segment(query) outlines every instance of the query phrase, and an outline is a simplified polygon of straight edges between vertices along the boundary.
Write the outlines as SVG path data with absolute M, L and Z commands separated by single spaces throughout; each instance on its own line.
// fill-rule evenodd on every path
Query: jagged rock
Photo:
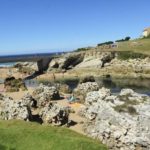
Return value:
M 99 88 L 98 84 L 95 82 L 85 82 L 87 83 L 82 83 L 78 85 L 76 89 L 74 89 L 74 92 L 73 90 L 75 96 L 79 98 L 83 103 L 85 99 L 87 93 L 93 91 L 97 91 Z
M 17 79 L 16 79 L 13 77 L 9 77 L 7 78 L 6 78 L 4 82 L 4 86 L 7 92 L 16 92 L 20 90 L 20 89 L 24 91 L 25 90 L 27 90 L 26 86 L 24 82 L 21 78 Z
M 31 112 L 30 107 L 21 100 L 15 101 L 11 98 L 6 96 L 4 96 L 3 100 L 0 105 L 0 119 L 5 120 L 10 120 L 15 119 L 24 120 L 26 121 L 30 119 L 31 117 Z
M 31 107 L 36 108 L 37 106 L 37 102 L 32 96 L 32 94 L 31 96 L 28 92 L 27 94 L 23 96 L 21 100 L 22 100 L 23 103 L 27 105 L 31 108 Z
M 60 106 L 60 105 L 54 103 L 50 103 L 48 104 L 43 108 L 41 110 L 39 114 L 41 117 L 44 123 L 55 125 L 60 126 L 66 124 L 68 124 L 69 113 L 68 109 Z
M 150 119 L 150 97 L 149 97 L 145 95 L 139 94 L 130 89 L 124 89 L 117 95 L 112 95 L 110 91 L 110 90 L 103 88 L 98 91 L 90 92 L 87 95 L 85 103 L 85 106 L 82 108 L 81 115 L 86 117 L 89 121 L 84 125 L 84 131 L 90 136 L 97 139 L 101 140 L 104 144 L 108 145 L 109 149 L 121 150 L 136 150 L 137 147 L 146 150 L 150 149 L 150 123 L 149 125 Z M 125 111 L 118 112 L 118 107 L 124 108 L 126 109 L 131 106 L 135 109 L 136 113 L 136 114 L 133 115 L 132 113 Z
M 35 100 L 37 101 L 37 105 L 38 107 L 42 107 L 46 105 L 48 103 L 53 100 L 59 100 L 60 98 L 59 92 L 56 87 L 52 86 L 46 86 L 41 84 L 41 85 L 34 90 L 32 95 L 34 99 Z

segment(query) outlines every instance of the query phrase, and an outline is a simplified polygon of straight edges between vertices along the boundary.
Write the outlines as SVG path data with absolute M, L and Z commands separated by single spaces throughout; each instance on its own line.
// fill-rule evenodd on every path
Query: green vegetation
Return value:
M 103 145 L 96 141 L 74 132 L 68 129 L 64 128 L 41 125 L 35 123 L 20 121 L 0 121 L 0 150 L 71 150 L 107 150 L 107 148 Z
M 132 106 L 137 105 L 140 103 L 135 100 L 130 100 L 129 97 L 131 95 L 126 95 L 124 96 L 118 96 L 119 99 L 124 102 L 124 104 L 115 106 L 114 109 L 118 112 L 126 112 L 130 114 L 131 115 L 136 115 L 139 113 L 137 113 L 135 108 Z
M 135 59 L 139 58 L 143 59 L 147 57 L 147 55 L 139 53 L 137 53 L 130 51 L 121 51 L 117 53 L 118 55 L 118 59 L 125 60 L 131 59 Z
M 124 105 L 119 105 L 113 108 L 118 112 L 126 112 L 130 114 L 131 115 L 137 115 L 136 109 L 134 107 L 126 105 L 127 104 L 122 104 Z
M 90 50 L 92 48 L 88 47 L 86 48 L 79 48 L 76 50 L 75 51 L 77 52 Z
M 116 40 L 116 42 L 120 42 L 129 41 L 131 39 L 128 35 L 126 38 L 125 36 L 125 39 Z
M 110 41 L 106 42 L 97 44 L 97 46 L 109 45 L 115 43 L 113 41 Z
M 132 40 L 124 42 L 119 42 L 118 45 L 118 47 L 114 50 L 119 51 L 130 51 L 136 53 L 148 55 L 150 55 L 150 38 L 144 38 L 140 39 Z

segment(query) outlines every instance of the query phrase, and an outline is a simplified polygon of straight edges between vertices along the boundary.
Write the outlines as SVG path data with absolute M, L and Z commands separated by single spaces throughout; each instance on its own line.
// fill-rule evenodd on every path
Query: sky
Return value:
M 115 41 L 115 40 L 129 36 L 133 38 L 138 38 L 142 34 L 142 30 L 146 27 L 150 27 L 150 0 L 0 0 L 0 55 L 9 54 L 32 53 L 39 53 L 56 51 L 60 51 L 73 50 L 80 47 L 94 46 L 99 43 L 111 40 Z

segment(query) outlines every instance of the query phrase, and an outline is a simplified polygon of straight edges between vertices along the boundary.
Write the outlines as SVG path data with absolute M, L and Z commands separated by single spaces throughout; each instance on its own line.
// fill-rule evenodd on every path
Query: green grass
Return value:
M 141 39 L 138 39 L 124 42 L 120 42 L 119 41 L 117 50 L 120 51 L 129 51 L 133 52 L 138 53 L 149 55 L 150 55 L 150 38 L 145 38 Z
M 121 51 L 131 52 L 130 55 L 131 53 L 135 55 L 133 56 L 139 56 L 137 55 L 142 54 L 150 56 L 150 37 L 146 37 L 148 38 L 140 38 L 133 40 L 126 41 L 120 42 L 118 42 L 118 47 L 116 48 L 110 48 L 106 47 L 108 48 L 99 47 L 99 50 L 102 51 L 106 52 L 107 51 L 116 51 L 121 52 L 119 51 L 123 52 Z
M 56 127 L 41 125 L 35 123 L 20 121 L 0 121 L 0 150 L 107 150 L 107 148 L 103 145 L 97 141 L 87 137 L 74 132 L 68 129 L 59 127 Z

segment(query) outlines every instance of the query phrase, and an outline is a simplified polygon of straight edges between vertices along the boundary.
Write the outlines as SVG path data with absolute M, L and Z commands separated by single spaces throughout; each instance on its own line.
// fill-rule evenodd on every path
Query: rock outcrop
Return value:
M 80 53 L 68 53 L 64 55 L 59 58 L 54 59 L 50 62 L 49 66 L 49 70 L 52 68 L 56 68 L 63 69 L 67 70 L 72 68 L 74 67 L 83 61 L 84 57 L 84 54 Z
M 38 70 L 38 68 L 37 63 L 33 62 L 19 62 L 17 63 L 16 63 L 14 67 L 17 68 L 20 73 L 23 73 L 31 75 L 32 74 L 36 71 Z
M 79 98 L 81 102 L 84 102 L 85 98 L 87 93 L 93 91 L 98 91 L 99 87 L 97 83 L 95 82 L 87 82 L 85 83 L 81 83 L 76 87 L 78 88 L 75 88 L 73 92 L 75 96 Z
M 37 103 L 38 108 L 39 107 L 43 107 L 48 103 L 53 100 L 59 100 L 60 98 L 59 92 L 55 86 L 46 86 L 42 84 L 34 90 L 32 95 L 35 101 L 36 99 Z
M 77 64 L 76 68 L 99 68 L 99 69 L 103 67 L 105 67 L 103 66 L 107 63 L 110 63 L 115 57 L 115 53 L 109 52 L 102 52 L 92 51 L 88 51 L 90 52 L 86 52 L 84 56 L 84 60 L 78 65 Z
M 135 74 L 149 74 L 150 72 L 150 58 L 146 57 L 148 58 L 143 59 L 137 58 L 139 59 L 131 59 L 125 60 L 121 60 L 117 58 L 113 59 L 108 65 L 108 63 L 103 66 L 106 67 L 109 72 L 109 70 L 113 71 L 116 71 L 117 73 L 121 72 L 119 73 L 128 73 L 126 72 L 130 73 L 131 72 Z M 125 69 L 122 69 L 123 68 Z
M 85 103 L 85 107 L 81 110 L 81 115 L 86 117 L 89 121 L 85 124 L 84 129 L 87 134 L 92 137 L 98 139 L 103 143 L 107 145 L 108 145 L 109 149 L 118 150 L 135 150 L 139 148 L 139 149 L 146 150 L 150 149 L 150 97 L 136 93 L 132 90 L 128 89 L 123 89 L 119 95 L 112 95 L 109 89 L 107 89 L 103 88 L 98 91 L 90 92 L 87 95 Z
M 69 120 L 69 113 L 68 109 L 60 106 L 60 105 L 54 103 L 50 103 L 48 104 L 43 108 L 41 109 L 39 114 L 41 117 L 44 123 L 49 124 L 56 125 L 54 126 L 59 126 L 63 125 L 68 124 Z
M 3 97 L 1 94 L 0 103 L 0 119 L 5 120 L 9 120 L 16 119 L 23 120 L 27 121 L 31 119 L 31 112 L 30 107 L 27 106 L 29 105 L 25 103 L 21 100 L 15 101 L 11 98 L 3 95 Z

